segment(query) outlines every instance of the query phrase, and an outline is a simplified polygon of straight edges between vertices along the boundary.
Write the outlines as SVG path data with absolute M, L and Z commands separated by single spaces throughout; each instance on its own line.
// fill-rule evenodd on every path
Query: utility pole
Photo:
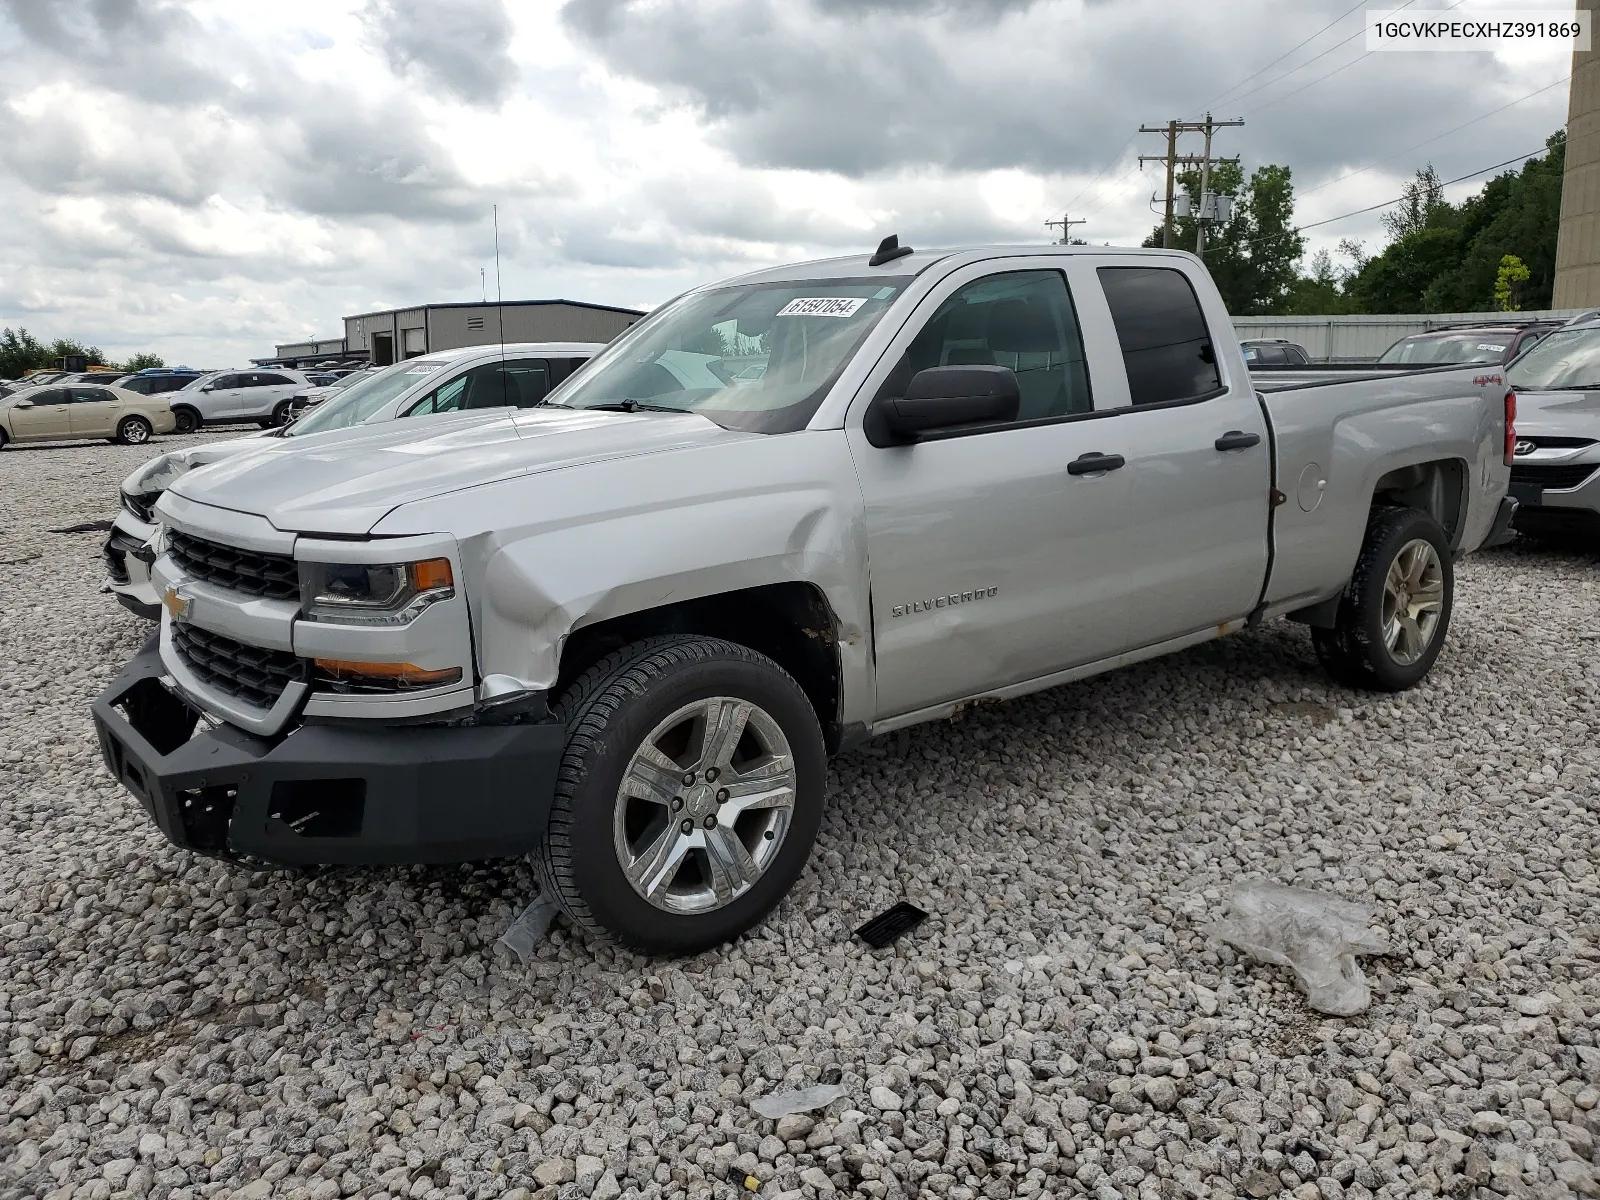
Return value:
M 1167 148 L 1165 156 L 1154 156 L 1138 155 L 1138 161 L 1141 169 L 1147 159 L 1165 162 L 1166 173 L 1163 230 L 1163 248 L 1170 248 L 1173 240 L 1175 173 L 1176 161 L 1176 141 L 1179 123 L 1175 121 L 1169 121 L 1164 131 L 1160 127 L 1140 126 L 1140 133 L 1165 132 L 1167 139 Z
M 1140 133 L 1164 133 L 1167 138 L 1167 153 L 1163 156 L 1138 156 L 1141 167 L 1147 159 L 1165 162 L 1167 173 L 1163 233 L 1163 247 L 1172 247 L 1173 236 L 1175 172 L 1178 165 L 1190 166 L 1199 165 L 1202 173 L 1200 205 L 1201 209 L 1197 216 L 1198 231 L 1196 252 L 1203 256 L 1205 241 L 1205 219 L 1203 215 L 1210 179 L 1212 134 L 1219 128 L 1244 126 L 1243 119 L 1216 121 L 1208 111 L 1203 121 L 1170 121 L 1164 126 L 1141 125 Z M 1198 132 L 1204 135 L 1205 147 L 1203 156 L 1176 155 L 1176 135 L 1183 132 Z
M 1070 213 L 1064 213 L 1061 220 L 1047 220 L 1045 224 L 1047 228 L 1059 226 L 1062 230 L 1061 244 L 1066 245 L 1071 244 L 1070 233 L 1070 228 L 1075 225 L 1086 223 L 1086 218 L 1081 218 L 1076 220 L 1070 219 Z

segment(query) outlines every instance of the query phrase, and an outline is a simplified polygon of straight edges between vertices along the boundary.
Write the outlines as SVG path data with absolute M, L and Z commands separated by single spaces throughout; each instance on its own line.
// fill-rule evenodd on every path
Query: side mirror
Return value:
M 872 424 L 887 437 L 882 442 L 872 437 L 874 444 L 901 444 L 918 441 L 930 433 L 973 425 L 1015 421 L 1020 405 L 1020 388 L 1015 374 L 1010 368 L 998 366 L 943 366 L 926 368 L 912 377 L 902 398 L 881 398 L 873 404 Z
M 211 392 L 215 390 L 215 385 L 211 384 L 206 384 L 201 389 L 202 392 Z
M 34 401 L 27 399 L 20 399 L 15 403 L 15 407 L 21 409 L 31 409 L 34 405 Z

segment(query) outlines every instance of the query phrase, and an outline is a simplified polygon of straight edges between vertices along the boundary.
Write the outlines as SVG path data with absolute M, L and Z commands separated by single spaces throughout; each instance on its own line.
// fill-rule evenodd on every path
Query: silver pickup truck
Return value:
M 257 864 L 415 863 L 533 854 L 545 886 L 577 926 L 647 952 L 686 952 L 724 942 L 761 920 L 797 879 L 820 823 L 827 757 L 891 729 L 951 716 L 976 700 L 1010 698 L 1217 638 L 1284 614 L 1309 625 L 1318 657 L 1341 682 L 1390 691 L 1418 683 L 1441 652 L 1451 614 L 1454 562 L 1509 522 L 1510 403 L 1503 387 L 1467 370 L 1257 394 L 1218 294 L 1201 263 L 1186 253 L 1066 247 L 910 252 L 889 240 L 874 254 L 768 270 L 690 292 L 644 319 L 535 409 L 447 431 L 398 422 L 350 444 L 223 460 L 179 477 L 155 505 L 162 529 L 152 576 L 165 608 L 159 633 L 93 704 L 105 761 L 173 842 L 202 853 Z

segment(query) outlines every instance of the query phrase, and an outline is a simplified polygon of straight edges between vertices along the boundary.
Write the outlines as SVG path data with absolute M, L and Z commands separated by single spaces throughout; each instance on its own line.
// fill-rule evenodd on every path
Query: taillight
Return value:
M 1515 429 L 1516 411 L 1516 397 L 1513 391 L 1507 390 L 1504 400 L 1505 436 L 1503 452 L 1503 464 L 1510 467 L 1513 463 L 1517 438 Z

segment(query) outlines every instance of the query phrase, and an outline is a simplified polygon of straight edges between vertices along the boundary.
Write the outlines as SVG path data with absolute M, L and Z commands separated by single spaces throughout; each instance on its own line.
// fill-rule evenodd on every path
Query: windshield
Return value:
M 897 278 L 819 280 L 743 285 L 694 294 L 675 303 L 625 336 L 547 402 L 577 409 L 626 404 L 698 413 L 725 427 L 769 434 L 803 429 L 849 358 L 909 280 Z
M 1600 327 L 1590 327 L 1556 330 L 1519 356 L 1505 373 L 1508 385 L 1527 391 L 1563 389 L 1600 388 Z
M 1478 331 L 1446 336 L 1421 335 L 1402 339 L 1387 349 L 1378 359 L 1378 363 L 1398 363 L 1428 365 L 1464 363 L 1499 362 L 1511 343 L 1512 334 Z
M 359 382 L 335 394 L 286 428 L 283 435 L 291 437 L 351 427 L 368 419 L 398 395 L 420 382 L 427 376 L 447 365 L 447 360 L 414 359 L 401 362 L 376 373 L 363 375 Z

